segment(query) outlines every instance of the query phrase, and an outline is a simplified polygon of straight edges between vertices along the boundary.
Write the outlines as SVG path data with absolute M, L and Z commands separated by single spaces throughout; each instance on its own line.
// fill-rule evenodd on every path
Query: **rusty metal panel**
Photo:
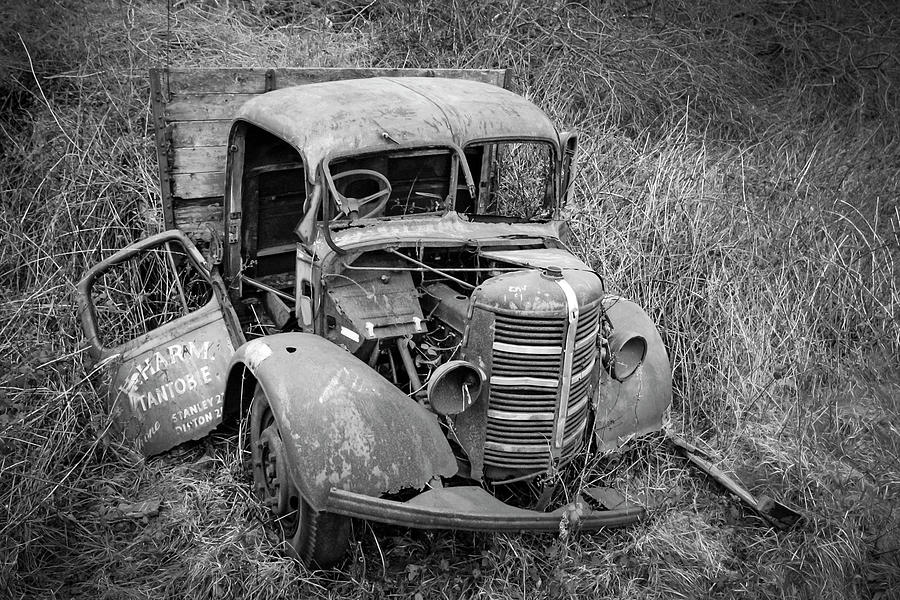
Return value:
M 175 323 L 173 327 L 155 332 L 141 344 L 129 349 L 113 349 L 107 352 L 112 356 L 118 354 L 110 387 L 109 404 L 115 428 L 141 452 L 149 456 L 166 450 L 186 441 L 201 438 L 211 431 L 221 422 L 224 390 L 228 364 L 234 349 L 218 305 L 215 301 L 200 311 L 191 314 Z
M 372 247 L 382 244 L 414 244 L 426 240 L 433 245 L 456 245 L 465 240 L 476 241 L 480 244 L 513 247 L 559 238 L 559 223 L 476 222 L 463 219 L 454 211 L 441 216 L 423 216 L 411 219 L 380 220 L 365 227 L 352 227 L 332 232 L 331 237 L 336 245 L 347 250 L 355 248 Z M 314 246 L 315 254 L 325 261 L 332 260 L 333 250 L 326 242 L 323 235 L 318 237 Z
M 490 250 L 480 250 L 480 255 L 485 258 L 533 268 L 557 267 L 564 270 L 568 269 L 586 271 L 593 271 L 588 265 L 564 249 L 560 248 L 542 248 L 536 249 Z
M 383 259 L 354 264 L 355 269 L 336 277 L 329 278 L 326 286 L 328 296 L 341 319 L 341 331 L 334 331 L 333 340 L 340 343 L 354 342 L 350 347 L 357 348 L 359 340 L 418 334 L 425 331 L 424 326 L 425 321 L 411 273 L 403 271 L 390 271 L 380 267 L 390 267 L 392 263 Z M 362 270 L 367 266 L 372 266 L 372 270 Z
M 559 157 L 559 137 L 551 120 L 536 106 L 525 98 L 494 85 L 458 79 L 416 78 L 373 78 L 362 80 L 340 81 L 281 89 L 257 97 L 243 105 L 234 117 L 260 127 L 287 141 L 303 155 L 307 165 L 315 166 L 330 156 L 395 149 L 399 146 L 463 146 L 477 140 L 504 138 L 533 139 L 550 143 Z M 314 177 L 315 171 L 311 168 L 307 176 Z
M 490 394 L 490 379 L 483 385 L 481 393 L 472 406 L 461 413 L 450 417 L 453 427 L 452 434 L 465 452 L 469 461 L 470 477 L 478 482 L 484 477 L 484 447 L 486 439 L 486 428 Z M 487 374 L 492 372 L 492 357 L 491 348 L 494 332 L 494 314 L 482 309 L 474 309 L 471 314 L 461 354 L 461 358 L 471 362 Z
M 245 101 L 258 95 L 280 88 L 331 81 L 380 77 L 424 77 L 463 78 L 504 87 L 509 86 L 509 71 L 500 69 L 396 69 L 374 68 L 220 68 L 212 69 L 150 69 L 151 97 L 165 224 L 166 228 L 182 227 L 184 207 L 189 208 L 189 200 L 202 199 L 220 209 L 207 212 L 208 219 L 198 227 L 187 229 L 193 240 L 206 243 L 208 235 L 196 236 L 211 229 L 224 238 L 222 213 L 225 161 L 222 149 L 226 147 L 232 119 Z M 209 152 L 196 152 L 197 147 L 215 148 Z M 218 173 L 218 179 L 195 174 Z
M 642 506 L 627 504 L 613 510 L 593 510 L 580 498 L 552 512 L 545 513 L 513 507 L 502 502 L 480 487 L 461 486 L 428 490 L 404 503 L 334 489 L 329 496 L 327 510 L 338 514 L 375 520 L 393 525 L 433 529 L 451 529 L 485 531 L 559 531 L 561 527 L 577 528 L 588 530 L 626 526 L 638 522 L 646 517 L 646 511 Z
M 242 364 L 251 371 L 265 392 L 276 418 L 295 483 L 306 500 L 317 510 L 325 509 L 329 491 L 334 488 L 375 496 L 407 489 L 423 489 L 434 477 L 449 477 L 457 472 L 456 460 L 434 414 L 404 394 L 364 362 L 325 339 L 312 334 L 286 333 L 252 340 L 239 349 L 233 360 L 234 365 Z
M 632 436 L 659 430 L 662 426 L 665 413 L 672 401 L 672 370 L 663 341 L 655 325 L 646 313 L 636 303 L 614 296 L 605 296 L 602 302 L 613 328 L 643 336 L 647 344 L 646 355 L 642 363 L 631 376 L 621 382 L 613 378 L 602 368 L 595 410 L 595 434 L 598 446 L 602 450 L 613 449 Z
M 91 356 L 106 375 L 111 433 L 148 456 L 167 450 L 185 441 L 202 437 L 221 422 L 224 391 L 228 364 L 235 347 L 243 338 L 228 304 L 220 279 L 208 269 L 201 255 L 182 231 L 170 230 L 132 244 L 91 269 L 77 286 L 79 313 Z

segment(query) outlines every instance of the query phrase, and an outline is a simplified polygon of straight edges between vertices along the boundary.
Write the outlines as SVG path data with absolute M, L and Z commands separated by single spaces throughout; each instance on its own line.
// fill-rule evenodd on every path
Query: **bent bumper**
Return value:
M 336 489 L 330 491 L 325 511 L 395 525 L 426 529 L 449 529 L 483 531 L 559 531 L 562 518 L 568 518 L 570 525 L 581 529 L 592 530 L 608 527 L 621 527 L 637 522 L 647 515 L 641 506 L 632 506 L 606 511 L 595 511 L 584 505 L 582 514 L 576 517 L 570 507 L 565 507 L 546 513 L 512 507 L 500 501 L 481 488 L 473 486 L 431 489 L 405 502 L 393 501 Z

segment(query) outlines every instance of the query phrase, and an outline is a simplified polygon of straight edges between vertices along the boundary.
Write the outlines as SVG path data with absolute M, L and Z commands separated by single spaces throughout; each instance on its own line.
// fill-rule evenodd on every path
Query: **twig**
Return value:
M 66 138 L 72 146 L 74 146 L 78 151 L 79 147 L 75 142 L 68 134 L 63 127 L 58 118 L 44 92 L 35 71 L 31 55 L 21 35 L 21 34 L 16 33 L 24 49 L 29 62 L 30 69 L 42 98 L 47 107 L 54 119 L 61 132 Z

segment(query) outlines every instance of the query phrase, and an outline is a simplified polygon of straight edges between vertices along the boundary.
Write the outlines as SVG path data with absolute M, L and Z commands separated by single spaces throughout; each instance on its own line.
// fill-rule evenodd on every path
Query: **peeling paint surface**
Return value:
M 307 165 L 318 166 L 322 161 L 337 152 L 344 154 L 393 149 L 399 144 L 413 144 L 435 146 L 464 145 L 474 139 L 513 137 L 530 137 L 550 141 L 559 156 L 559 139 L 553 124 L 539 108 L 524 98 L 498 86 L 464 79 L 426 78 L 375 78 L 315 83 L 272 91 L 250 100 L 239 110 L 236 119 L 255 124 L 290 142 L 302 155 Z M 310 168 L 306 170 L 312 183 L 317 169 Z
M 245 348 L 245 353 L 248 366 L 255 372 L 261 363 L 272 354 L 272 350 L 263 339 L 256 339 L 249 342 L 248 343 Z
M 310 334 L 291 333 L 268 336 L 264 339 L 272 353 L 253 370 L 267 396 L 278 421 L 294 480 L 312 506 L 318 509 L 325 505 L 328 493 L 333 487 L 376 496 L 406 488 L 421 489 L 436 476 L 452 476 L 457 470 L 456 461 L 434 415 L 406 396 L 362 361 L 323 338 Z M 247 350 L 252 342 L 239 349 L 233 362 L 248 363 Z
M 450 246 L 465 243 L 514 247 L 522 244 L 524 239 L 531 238 L 537 241 L 559 239 L 559 222 L 535 223 L 511 223 L 470 221 L 451 211 L 441 216 L 427 215 L 410 218 L 377 220 L 358 227 L 352 227 L 332 232 L 333 241 L 342 248 L 370 247 L 385 244 L 412 244 L 427 240 L 429 245 L 436 246 L 443 244 Z M 320 236 L 314 244 L 314 252 L 326 262 L 335 253 Z
M 481 306 L 490 310 L 517 311 L 524 316 L 549 315 L 558 315 L 566 312 L 567 305 L 565 295 L 554 281 L 544 276 L 541 272 L 532 270 L 508 273 L 491 278 L 482 284 L 475 292 L 476 306 Z M 591 270 L 565 270 L 565 279 L 576 295 L 579 305 L 587 304 L 597 299 L 597 291 L 600 287 L 599 277 Z M 539 256 L 544 250 L 534 251 L 534 256 Z M 556 255 L 553 251 L 546 251 L 551 258 Z M 516 254 L 509 252 L 505 254 Z
M 136 340 L 125 349 L 113 348 L 110 353 L 121 353 L 121 358 L 112 380 L 109 397 L 110 410 L 113 417 L 113 430 L 145 455 L 149 456 L 162 452 L 186 441 L 204 437 L 222 421 L 223 399 L 228 361 L 234 349 L 217 303 L 213 303 L 158 331 L 153 331 L 142 339 Z
M 481 257 L 534 268 L 558 267 L 565 270 L 575 270 L 592 271 L 591 267 L 564 249 L 548 248 L 539 249 L 524 249 L 481 251 Z
M 602 451 L 618 447 L 621 439 L 661 429 L 664 413 L 672 403 L 672 375 L 671 366 L 661 336 L 652 321 L 640 307 L 634 303 L 616 296 L 606 296 L 603 303 L 613 327 L 643 335 L 648 345 L 645 359 L 632 376 L 622 382 L 615 380 L 602 370 L 597 400 L 595 430 L 598 445 Z

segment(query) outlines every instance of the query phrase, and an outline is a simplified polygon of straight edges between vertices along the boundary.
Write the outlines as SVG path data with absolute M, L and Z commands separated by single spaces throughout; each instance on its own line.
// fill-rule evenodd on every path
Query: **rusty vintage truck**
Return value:
M 551 507 L 528 492 L 542 489 L 577 458 L 659 428 L 672 397 L 671 367 L 659 331 L 640 306 L 605 291 L 602 277 L 567 248 L 568 227 L 560 219 L 575 174 L 576 134 L 561 132 L 535 104 L 509 91 L 504 70 L 217 69 L 152 71 L 151 85 L 166 231 L 133 244 L 92 268 L 78 285 L 80 315 L 91 355 L 108 373 L 111 435 L 149 456 L 205 435 L 225 421 L 238 422 L 248 433 L 254 490 L 271 510 L 288 552 L 325 566 L 340 560 L 348 544 L 351 517 L 420 528 L 559 531 L 561 519 L 585 529 L 625 525 L 642 517 L 642 508 Z

